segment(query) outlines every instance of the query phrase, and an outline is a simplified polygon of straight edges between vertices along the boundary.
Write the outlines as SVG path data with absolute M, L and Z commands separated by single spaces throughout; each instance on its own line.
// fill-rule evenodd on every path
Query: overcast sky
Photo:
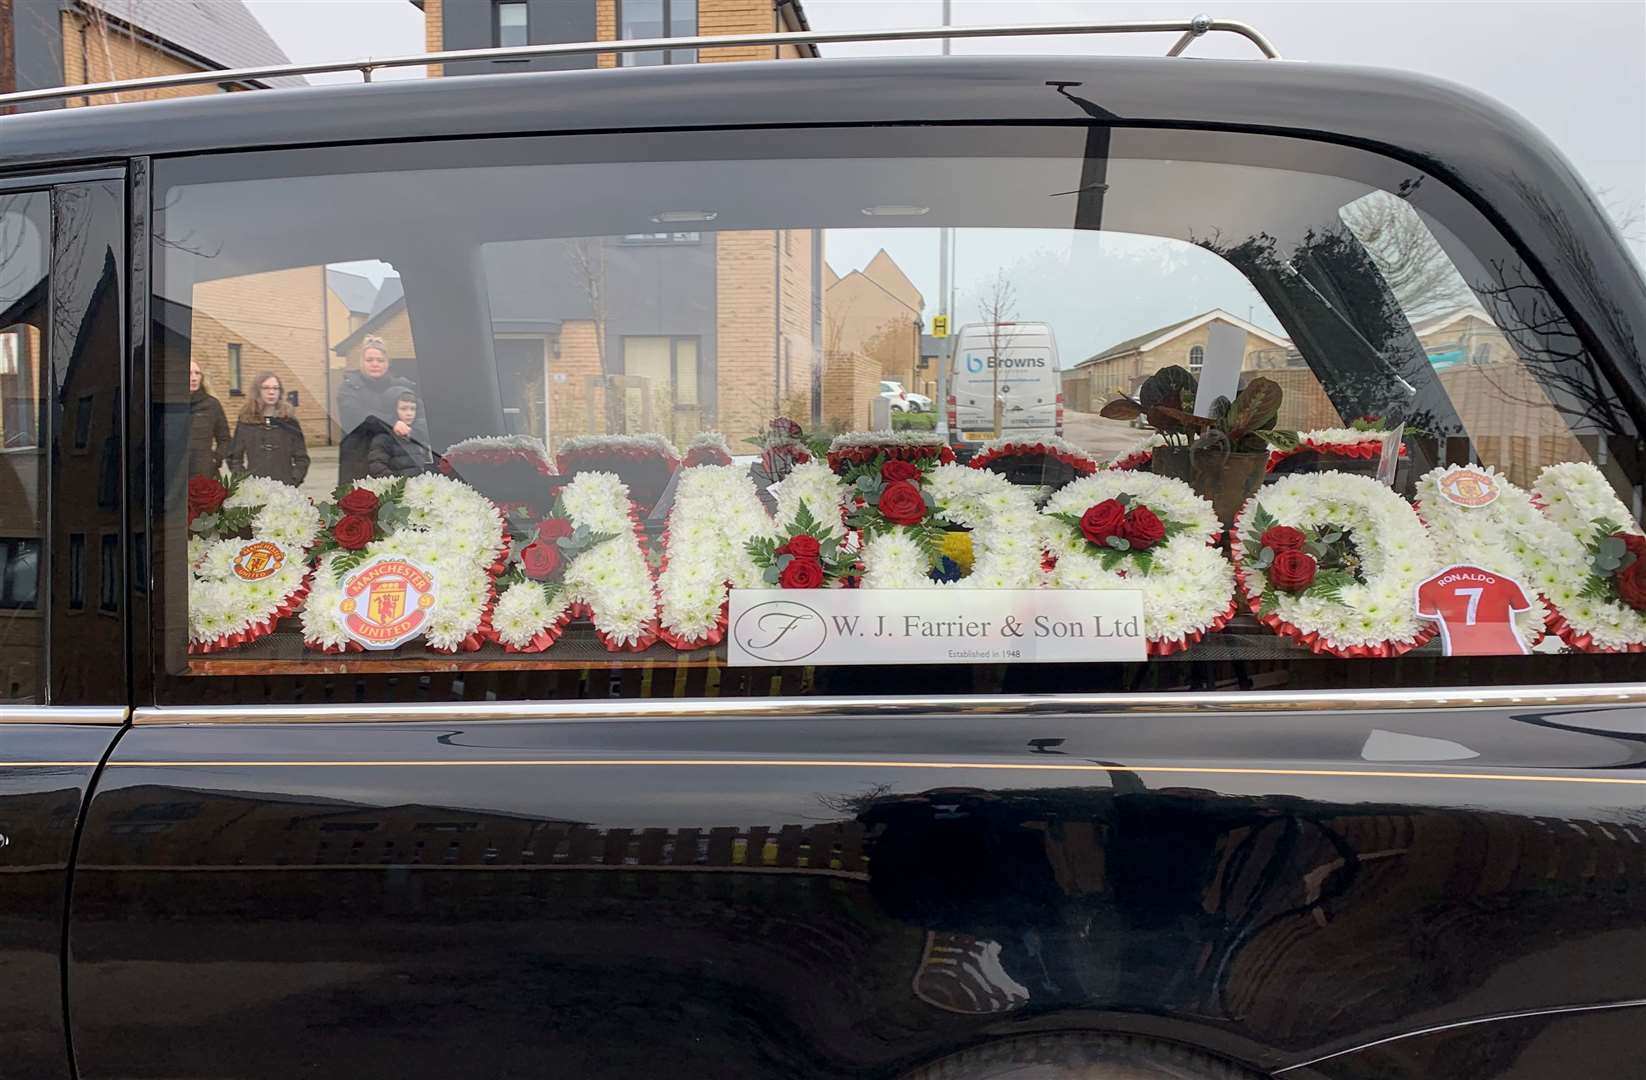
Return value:
M 1549 135 L 1619 216 L 1639 215 L 1646 202 L 1646 4 L 1636 0 L 1585 3 L 1421 2 L 1398 0 L 1186 3 L 1001 0 L 953 0 L 954 24 L 1106 21 L 1176 17 L 1208 7 L 1220 18 L 1244 20 L 1264 32 L 1287 59 L 1406 69 L 1462 83 L 1507 104 Z M 295 62 L 423 52 L 423 14 L 407 0 L 247 0 L 248 5 Z M 803 0 L 811 25 L 819 30 L 940 24 L 942 0 Z M 955 53 L 1050 53 L 1159 54 L 1171 37 L 1127 37 L 956 41 Z M 886 244 L 936 310 L 936 245 L 906 232 Z M 959 317 L 967 318 L 965 300 L 1003 259 L 966 260 L 981 241 L 961 237 L 958 259 Z M 840 272 L 862 265 L 887 235 L 830 234 L 830 260 Z M 936 53 L 937 43 L 826 46 L 824 56 Z M 1249 42 L 1210 35 L 1190 48 L 1198 56 L 1240 58 L 1256 55 Z M 1631 245 L 1646 263 L 1646 237 L 1636 224 Z M 1245 298 L 1213 296 L 1244 316 Z M 1127 326 L 1109 326 L 1099 336 L 1124 337 Z M 422 77 L 420 68 L 379 77 Z M 1135 317 L 1147 325 L 1155 313 L 1136 309 Z M 1083 341 L 1066 352 L 1085 352 Z

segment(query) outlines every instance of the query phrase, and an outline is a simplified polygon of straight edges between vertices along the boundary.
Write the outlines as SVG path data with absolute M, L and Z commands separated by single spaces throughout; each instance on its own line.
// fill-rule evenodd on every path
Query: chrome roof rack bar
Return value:
M 0 95 L 0 107 L 34 102 L 201 85 L 247 84 L 282 76 L 358 72 L 368 83 L 376 70 L 434 64 L 452 64 L 473 61 L 527 60 L 582 55 L 746 46 L 808 45 L 956 39 L 1161 33 L 1177 33 L 1181 35 L 1166 55 L 1179 57 L 1192 41 L 1210 32 L 1230 33 L 1250 40 L 1267 59 L 1280 59 L 1279 53 L 1263 34 L 1246 23 L 1201 15 L 1192 19 L 1090 23 L 931 27 L 898 29 L 750 34 L 569 43 L 476 49 L 333 62 L 215 70 L 22 91 Z

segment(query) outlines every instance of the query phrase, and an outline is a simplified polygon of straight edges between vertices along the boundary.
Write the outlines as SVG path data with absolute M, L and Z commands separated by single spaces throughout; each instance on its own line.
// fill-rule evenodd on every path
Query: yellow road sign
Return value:
M 932 322 L 932 336 L 938 338 L 946 338 L 949 333 L 949 316 L 940 314 L 934 316 Z

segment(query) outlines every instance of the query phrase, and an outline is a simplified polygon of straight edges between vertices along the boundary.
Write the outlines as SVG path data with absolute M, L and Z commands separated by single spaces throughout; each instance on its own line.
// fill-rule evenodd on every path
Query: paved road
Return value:
M 1065 439 L 1086 449 L 1101 461 L 1109 459 L 1139 442 L 1148 434 L 1147 430 L 1132 427 L 1127 423 L 1104 419 L 1096 414 L 1065 410 Z

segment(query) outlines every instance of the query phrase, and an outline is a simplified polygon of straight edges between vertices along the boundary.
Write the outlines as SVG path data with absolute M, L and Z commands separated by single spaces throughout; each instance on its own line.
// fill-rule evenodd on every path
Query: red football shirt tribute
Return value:
M 1415 589 L 1416 611 L 1419 616 L 1439 620 L 1445 655 L 1489 655 L 1524 654 L 1530 651 L 1514 623 L 1513 614 L 1530 609 L 1531 603 L 1519 583 L 1501 574 L 1471 565 L 1454 565 L 1420 583 Z

